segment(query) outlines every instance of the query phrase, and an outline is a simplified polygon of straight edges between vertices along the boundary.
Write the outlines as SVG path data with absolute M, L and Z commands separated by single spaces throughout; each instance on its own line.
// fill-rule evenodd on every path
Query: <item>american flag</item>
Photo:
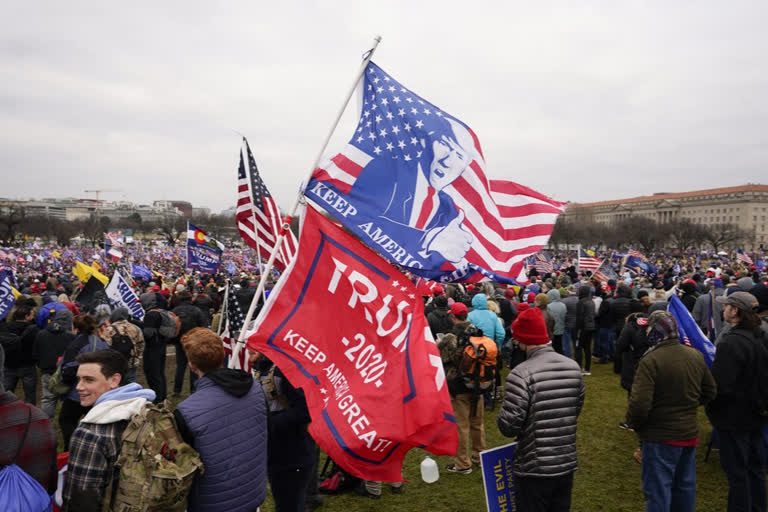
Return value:
M 275 247 L 276 241 L 281 230 L 282 220 L 278 207 L 260 176 L 254 158 L 247 141 L 243 138 L 238 171 L 238 199 L 236 213 L 237 228 L 243 240 L 259 254 L 260 259 L 267 260 Z M 282 271 L 289 264 L 295 253 L 298 243 L 292 232 L 288 229 L 274 262 L 275 267 Z
M 538 273 L 542 275 L 554 272 L 554 263 L 551 255 L 546 253 L 540 252 L 535 255 L 535 261 L 534 265 Z
M 647 259 L 643 254 L 636 250 L 632 249 L 630 249 L 627 254 L 631 257 L 636 257 L 645 260 Z
M 595 272 L 599 268 L 603 261 L 595 257 L 589 255 L 584 249 L 580 249 L 579 252 L 578 263 L 579 271 L 582 272 L 590 271 Z
M 374 63 L 370 63 L 361 82 L 362 109 L 354 134 L 344 148 L 316 169 L 312 178 L 336 189 L 361 204 L 383 199 L 376 197 L 361 197 L 354 186 L 366 166 L 383 164 L 392 169 L 391 176 L 400 186 L 413 187 L 406 222 L 408 227 L 423 230 L 436 216 L 441 204 L 439 195 L 443 192 L 450 197 L 456 210 L 465 214 L 461 228 L 472 235 L 473 241 L 463 260 L 437 268 L 425 269 L 396 262 L 412 272 L 436 280 L 438 271 L 444 276 L 469 264 L 481 268 L 478 272 L 469 271 L 463 280 L 472 281 L 486 277 L 510 283 L 522 273 L 527 257 L 541 249 L 547 242 L 564 204 L 522 185 L 510 181 L 490 180 L 486 177 L 486 165 L 478 137 L 468 126 L 403 86 Z M 463 172 L 437 192 L 419 170 L 431 164 L 424 161 L 437 144 L 448 145 L 439 135 L 451 132 L 456 136 L 462 160 L 468 162 Z M 406 176 L 412 177 L 416 172 L 415 185 L 405 185 Z M 343 224 L 348 220 L 329 210 Z M 381 252 L 381 248 L 364 239 L 373 249 Z
M 244 323 L 245 319 L 239 304 L 231 286 L 227 284 L 226 297 L 222 314 L 224 325 L 221 335 L 225 353 L 229 355 L 229 362 L 228 367 L 234 369 L 247 369 L 248 363 L 246 351 L 244 343 L 238 343 L 237 340 Z
M 736 259 L 746 264 L 747 265 L 751 265 L 753 264 L 753 260 L 747 255 L 749 254 L 744 253 L 743 250 L 738 250 L 736 254 Z

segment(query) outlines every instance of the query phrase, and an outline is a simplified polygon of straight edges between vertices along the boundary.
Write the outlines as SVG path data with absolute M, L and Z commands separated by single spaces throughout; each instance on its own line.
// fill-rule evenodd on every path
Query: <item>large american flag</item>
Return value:
M 630 249 L 627 254 L 631 257 L 636 257 L 645 260 L 647 259 L 642 253 L 634 249 Z
M 589 255 L 584 249 L 579 249 L 578 265 L 579 271 L 582 272 L 590 271 L 594 272 L 602 265 L 602 260 L 595 257 Z
M 226 297 L 222 313 L 222 321 L 224 325 L 221 335 L 225 353 L 229 355 L 229 362 L 228 367 L 235 369 L 247 369 L 248 364 L 248 360 L 244 343 L 238 343 L 238 338 L 244 323 L 245 318 L 233 290 L 231 285 L 227 284 Z
M 489 180 L 486 176 L 486 165 L 478 137 L 468 126 L 406 88 L 375 64 L 371 62 L 361 82 L 362 109 L 354 134 L 344 148 L 316 169 L 312 178 L 333 186 L 343 194 L 349 194 L 365 167 L 374 160 L 386 160 L 392 169 L 393 181 L 397 174 L 406 175 L 414 170 L 426 146 L 440 143 L 439 134 L 450 130 L 452 126 L 461 125 L 468 134 L 463 148 L 470 162 L 461 175 L 443 189 L 452 199 L 455 207 L 465 215 L 461 227 L 472 235 L 473 241 L 463 260 L 455 265 L 447 263 L 438 269 L 423 269 L 448 273 L 467 264 L 479 266 L 479 272 L 471 272 L 462 280 L 473 281 L 486 277 L 511 282 L 520 276 L 528 256 L 543 248 L 548 241 L 557 217 L 564 210 L 564 204 L 515 182 L 499 180 Z M 440 200 L 434 188 L 419 174 L 412 192 L 412 207 L 407 225 L 422 230 L 435 215 L 440 205 Z M 420 268 L 401 264 L 410 271 L 419 275 Z M 425 276 L 436 278 L 434 273 L 421 272 Z M 372 249 L 382 251 L 374 243 Z M 346 220 L 336 216 L 343 224 Z
M 282 221 L 281 215 L 277 205 L 260 176 L 254 158 L 247 141 L 243 137 L 238 172 L 238 199 L 236 213 L 237 228 L 243 240 L 259 254 L 260 259 L 266 261 L 272 252 L 281 229 Z M 274 262 L 275 267 L 282 271 L 294 256 L 298 243 L 292 232 L 288 229 Z

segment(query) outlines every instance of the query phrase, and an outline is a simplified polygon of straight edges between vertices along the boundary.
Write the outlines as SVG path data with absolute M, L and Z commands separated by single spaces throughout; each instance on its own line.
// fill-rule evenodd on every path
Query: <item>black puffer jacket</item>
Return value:
M 591 331 L 595 331 L 595 305 L 591 295 L 591 289 L 587 286 L 582 286 L 579 290 L 579 299 L 576 311 L 576 324 L 575 326 L 578 331 L 584 330 Z
M 37 364 L 44 374 L 51 374 L 55 371 L 58 358 L 62 356 L 65 350 L 75 337 L 72 332 L 72 313 L 68 310 L 56 311 L 52 320 L 45 328 L 37 333 L 34 345 L 34 356 L 37 361 Z
M 514 474 L 520 476 L 553 477 L 567 474 L 577 469 L 576 435 L 577 421 L 585 398 L 585 389 L 579 365 L 573 360 L 557 353 L 548 344 L 529 353 L 527 359 L 508 373 L 504 401 L 497 419 L 498 426 L 502 434 L 509 437 L 517 436 L 518 445 L 514 463 Z
M 8 323 L 7 330 L 21 338 L 19 350 L 10 353 L 6 353 L 5 367 L 10 368 L 17 368 L 34 366 L 35 362 L 34 353 L 34 343 L 38 330 L 34 322 L 26 322 L 19 320 L 15 320 Z
M 631 291 L 628 287 L 620 286 L 617 290 L 617 297 L 612 300 L 610 311 L 618 335 L 622 331 L 625 323 L 626 317 L 632 313 L 640 311 L 640 306 L 639 302 L 631 297 Z
M 616 350 L 615 357 L 621 369 L 621 386 L 628 391 L 631 389 L 638 363 L 640 359 L 650 346 L 648 343 L 645 326 L 638 325 L 637 320 L 640 318 L 648 318 L 644 314 L 633 314 L 628 319 L 616 343 Z

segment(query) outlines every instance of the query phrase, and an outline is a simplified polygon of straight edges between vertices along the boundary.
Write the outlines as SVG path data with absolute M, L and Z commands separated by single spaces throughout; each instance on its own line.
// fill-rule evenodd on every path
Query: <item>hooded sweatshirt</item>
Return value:
M 197 476 L 190 492 L 187 510 L 191 512 L 226 510 L 230 512 L 249 512 L 256 509 L 264 500 L 266 493 L 267 469 L 267 404 L 261 386 L 254 385 L 254 379 L 245 371 L 220 368 L 206 374 L 197 381 L 195 393 L 179 404 L 174 415 L 183 438 L 199 452 L 205 468 L 204 474 Z
M 115 463 L 120 453 L 123 432 L 132 416 L 138 413 L 147 402 L 154 400 L 156 394 L 151 390 L 143 389 L 140 385 L 133 383 L 115 389 L 102 394 L 82 420 L 71 438 L 68 473 L 63 494 L 64 504 L 63 511 L 86 511 L 102 509 L 108 483 Z
M 483 335 L 494 340 L 499 348 L 504 339 L 504 329 L 498 316 L 494 313 L 487 309 L 487 295 L 479 293 L 473 297 L 472 302 L 473 311 L 469 313 L 467 320 L 476 327 L 483 331 Z
M 547 306 L 547 310 L 554 319 L 555 322 L 553 332 L 555 336 L 564 334 L 566 313 L 567 313 L 567 306 L 562 302 L 560 293 L 557 289 L 553 289 L 546 293 L 549 301 Z
M 72 328 L 73 314 L 67 309 L 56 311 L 56 312 L 46 328 L 39 331 L 36 336 L 34 344 L 34 357 L 37 362 L 38 366 L 44 374 L 50 374 L 54 373 L 59 357 L 63 356 L 64 351 L 76 336 L 72 333 Z

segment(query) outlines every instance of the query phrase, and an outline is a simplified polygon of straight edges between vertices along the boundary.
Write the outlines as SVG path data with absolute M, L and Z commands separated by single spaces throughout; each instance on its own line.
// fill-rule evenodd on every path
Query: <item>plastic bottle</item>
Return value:
M 427 455 L 422 462 L 420 466 L 422 479 L 427 483 L 432 483 L 436 482 L 439 478 L 439 470 L 436 461 Z

